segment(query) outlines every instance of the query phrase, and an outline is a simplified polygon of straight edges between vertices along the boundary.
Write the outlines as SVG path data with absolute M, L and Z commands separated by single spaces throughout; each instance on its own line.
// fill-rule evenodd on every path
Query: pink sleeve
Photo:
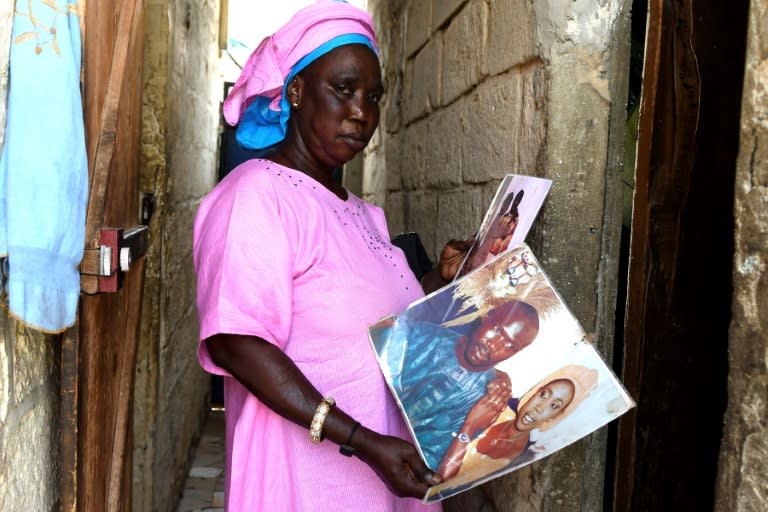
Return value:
M 194 260 L 197 277 L 197 305 L 200 324 L 200 343 L 198 349 L 198 359 L 205 370 L 212 373 L 226 375 L 225 371 L 215 365 L 210 359 L 205 340 L 215 334 L 224 333 L 257 336 L 284 349 L 291 328 L 293 267 L 294 255 L 288 233 L 296 230 L 286 229 L 285 212 L 281 211 L 272 182 L 267 179 L 241 179 L 224 183 L 203 201 L 196 217 L 194 235 Z

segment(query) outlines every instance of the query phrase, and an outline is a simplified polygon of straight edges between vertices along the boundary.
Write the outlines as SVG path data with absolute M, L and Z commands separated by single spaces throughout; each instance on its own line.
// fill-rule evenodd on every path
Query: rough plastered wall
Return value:
M 378 25 L 387 91 L 380 128 L 366 155 L 363 187 L 366 198 L 385 206 L 392 233 L 417 230 L 433 258 L 448 238 L 465 237 L 475 232 L 502 176 L 510 171 L 554 179 L 551 193 L 528 240 L 565 299 L 609 361 L 612 354 L 617 266 L 621 216 L 621 181 L 628 66 L 630 1 L 622 0 L 375 0 L 368 3 Z M 447 510 L 518 511 L 593 511 L 602 509 L 606 438 L 604 430 L 540 462 L 447 501 Z
M 750 6 L 745 74 L 741 116 L 740 143 L 735 186 L 735 243 L 732 318 L 729 339 L 729 352 L 728 405 L 720 455 L 715 509 L 720 512 L 768 511 L 768 215 L 768 4 L 764 1 L 752 0 Z
M 59 496 L 59 453 L 58 449 L 59 431 L 59 381 L 60 341 L 58 336 L 46 335 L 24 328 L 3 311 L 0 315 L 0 509 L 4 512 L 38 510 L 43 511 L 54 510 Z
M 190 451 L 199 435 L 206 412 L 209 377 L 198 367 L 195 354 L 198 330 L 194 300 L 195 278 L 192 265 L 192 224 L 199 200 L 216 182 L 220 83 L 217 78 L 219 0 L 148 0 L 147 9 L 142 146 L 142 191 L 154 193 L 157 208 L 151 223 L 151 242 L 148 256 L 140 351 L 138 361 L 134 427 L 134 510 L 174 510 L 187 471 Z
M 0 314 L 0 510 L 10 512 L 42 511 L 55 510 L 58 498 L 59 468 L 58 464 L 59 380 L 60 340 L 58 336 L 46 335 L 24 328 L 3 310 Z M 9 75 L 8 62 L 13 9 L 8 0 L 6 9 L 0 10 L 0 149 L 3 143 L 6 115 L 6 102 Z

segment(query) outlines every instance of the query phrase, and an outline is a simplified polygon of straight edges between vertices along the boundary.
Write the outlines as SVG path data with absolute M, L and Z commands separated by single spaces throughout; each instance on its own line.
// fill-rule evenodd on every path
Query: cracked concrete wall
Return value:
M 206 409 L 209 378 L 199 367 L 195 355 L 198 333 L 194 296 L 195 277 L 192 265 L 192 223 L 200 199 L 215 184 L 218 158 L 219 96 L 221 88 L 217 75 L 220 0 L 149 0 L 147 4 L 144 89 L 144 102 L 142 114 L 142 164 L 141 191 L 155 194 L 156 210 L 151 225 L 151 242 L 148 254 L 140 349 L 138 355 L 134 425 L 134 510 L 173 510 L 179 497 L 187 471 L 190 452 L 199 436 Z
M 0 313 L 0 510 L 10 512 L 54 510 L 59 498 L 58 432 L 59 416 L 59 383 L 60 337 L 41 333 L 24 328 L 4 311 Z M 4 139 L 9 72 L 10 40 L 14 5 L 8 0 L 6 9 L 0 10 L 0 149 Z
M 380 127 L 365 154 L 363 186 L 364 197 L 386 207 L 391 232 L 418 231 L 433 259 L 446 240 L 475 232 L 502 176 L 510 172 L 553 178 L 552 190 L 528 240 L 564 298 L 609 361 L 612 353 L 617 271 L 621 221 L 621 185 L 629 60 L 629 0 L 372 0 L 368 4 L 377 24 L 387 89 Z M 447 510 L 551 511 L 596 510 L 602 509 L 606 429 L 540 462 L 447 501 Z
M 768 203 L 768 43 L 768 6 L 765 1 L 752 0 L 750 5 L 745 72 L 741 116 L 740 146 L 736 172 L 734 213 L 736 218 L 732 317 L 729 335 L 729 353 L 728 405 L 720 453 L 715 510 L 725 512 L 765 511 L 768 507 L 768 389 L 768 339 L 766 332 L 768 321 Z

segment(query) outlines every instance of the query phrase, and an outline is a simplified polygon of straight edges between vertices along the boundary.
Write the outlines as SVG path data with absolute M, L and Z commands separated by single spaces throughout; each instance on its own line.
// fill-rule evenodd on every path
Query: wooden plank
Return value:
M 623 382 L 631 396 L 637 401 L 642 391 L 640 374 L 643 345 L 642 325 L 637 319 L 641 318 L 647 296 L 646 276 L 648 270 L 647 251 L 649 223 L 649 182 L 651 149 L 654 133 L 657 93 L 664 33 L 663 26 L 664 0 L 650 0 L 649 7 L 638 133 L 633 213 L 632 217 L 628 287 L 632 294 L 627 302 L 624 341 Z M 617 469 L 614 480 L 614 500 L 613 509 L 617 511 L 629 511 L 634 489 L 636 454 L 636 407 L 623 416 L 618 422 Z
M 77 473 L 77 511 L 130 510 L 132 470 L 132 394 L 135 348 L 139 328 L 143 262 L 137 262 L 127 275 L 125 288 L 113 294 L 83 296 L 80 311 L 80 394 Z M 98 168 L 107 170 L 108 178 L 90 192 L 103 195 L 89 211 L 89 226 L 97 231 L 102 226 L 128 226 L 136 224 L 138 216 L 139 159 L 144 24 L 142 0 L 100 0 L 90 3 L 86 20 L 85 111 L 91 174 Z M 116 37 L 129 18 L 131 22 L 127 38 Z M 102 128 L 106 126 L 111 133 L 104 138 Z M 114 79 L 116 73 L 122 76 L 121 80 Z M 94 155 L 99 146 L 99 156 Z M 119 104 L 119 116 L 115 108 Z
M 84 27 L 83 48 L 83 97 L 87 152 L 89 164 L 89 181 L 94 173 L 94 161 L 106 93 L 117 26 L 117 9 L 121 0 L 98 0 L 98 2 L 89 3 L 82 23 Z
M 84 296 L 82 300 L 83 308 L 81 312 L 81 365 L 80 369 L 81 399 L 78 444 L 78 511 L 105 510 L 107 501 L 107 479 L 114 434 L 110 427 L 114 424 L 115 408 L 114 392 L 119 353 L 114 346 L 117 340 L 114 332 L 122 323 L 121 318 L 122 292 L 117 294 L 106 294 L 95 296 Z
M 727 378 L 727 334 L 729 319 L 733 232 L 732 217 L 733 183 L 738 142 L 741 61 L 747 11 L 744 1 L 731 4 L 653 0 L 650 5 L 638 146 L 625 335 L 624 382 L 639 406 L 620 420 L 614 510 L 711 510 Z
M 98 135 L 98 141 L 95 151 L 93 171 L 90 175 L 90 187 L 86 223 L 86 247 L 98 247 L 99 229 L 104 221 L 104 210 L 115 147 L 121 98 L 123 97 L 132 31 L 136 29 L 137 13 L 140 13 L 141 3 L 137 0 L 123 0 L 120 8 L 111 64 Z
M 121 348 L 123 352 L 120 362 L 119 379 L 117 385 L 117 408 L 115 416 L 113 444 L 109 474 L 108 502 L 107 511 L 114 512 L 131 509 L 121 508 L 124 504 L 124 492 L 123 483 L 131 473 L 130 468 L 131 455 L 129 451 L 132 420 L 133 388 L 138 347 L 140 335 L 140 324 L 145 264 L 145 258 L 140 258 L 126 276 L 125 288 L 127 312 L 124 318 L 124 332 L 126 337 Z
M 60 508 L 61 512 L 75 512 L 77 508 L 77 468 L 78 452 L 77 448 L 79 395 L 78 390 L 79 348 L 79 322 L 62 334 L 61 357 L 61 375 L 60 392 L 59 459 L 61 471 L 59 488 L 61 504 Z

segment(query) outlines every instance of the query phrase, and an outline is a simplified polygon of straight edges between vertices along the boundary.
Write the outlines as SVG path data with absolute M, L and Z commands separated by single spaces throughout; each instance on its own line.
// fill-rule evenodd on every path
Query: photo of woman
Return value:
M 513 398 L 509 402 L 506 409 L 490 427 L 483 429 L 472 423 L 484 415 L 489 407 L 488 403 L 478 402 L 468 416 L 461 430 L 463 433 L 483 431 L 469 443 L 456 442 L 443 459 L 439 472 L 447 479 L 461 472 L 466 472 L 490 459 L 500 461 L 502 468 L 522 455 L 531 444 L 530 435 L 534 429 L 549 429 L 556 425 L 584 399 L 597 384 L 597 371 L 578 365 L 568 365 L 549 375 L 532 388 L 519 400 Z
M 551 186 L 551 180 L 529 176 L 517 175 L 507 175 L 501 184 L 476 236 L 475 241 L 457 275 L 459 277 L 481 266 L 497 256 L 523 242 Z
M 482 426 L 483 418 L 493 415 L 494 405 L 490 400 L 477 402 L 445 456 L 438 471 L 445 479 L 443 483 L 431 488 L 427 496 L 428 501 L 446 498 L 480 483 L 500 472 L 507 472 L 527 464 L 549 453 L 548 447 L 536 446 L 535 433 L 553 429 L 574 412 L 598 385 L 598 370 L 581 365 L 572 364 L 563 366 L 548 375 L 527 391 L 520 399 L 512 398 L 489 426 Z

